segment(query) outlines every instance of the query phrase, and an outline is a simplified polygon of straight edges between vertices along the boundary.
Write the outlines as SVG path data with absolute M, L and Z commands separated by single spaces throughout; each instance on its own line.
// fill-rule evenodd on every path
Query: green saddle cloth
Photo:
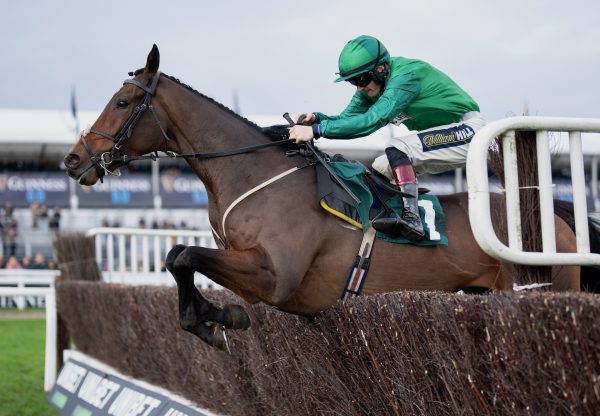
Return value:
M 365 180 L 366 167 L 360 163 L 345 161 L 336 161 L 326 154 L 322 154 L 325 159 L 329 161 L 329 165 L 337 175 L 362 202 L 357 206 L 338 185 L 334 185 L 336 192 L 331 192 L 321 198 L 332 209 L 343 212 L 345 216 L 349 217 L 361 224 L 364 233 L 369 223 L 383 208 L 373 195 Z M 425 240 L 415 244 L 421 246 L 448 245 L 448 240 L 446 235 L 445 218 L 442 207 L 437 196 L 430 194 L 423 194 L 419 196 L 419 211 L 425 234 Z M 396 194 L 384 202 L 398 214 L 402 212 L 402 198 Z M 377 232 L 377 238 L 394 243 L 409 243 L 414 244 L 402 237 L 392 237 L 386 234 Z

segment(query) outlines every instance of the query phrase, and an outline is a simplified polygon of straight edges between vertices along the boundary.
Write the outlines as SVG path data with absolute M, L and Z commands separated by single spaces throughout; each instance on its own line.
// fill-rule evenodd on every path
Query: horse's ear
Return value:
M 152 73 L 156 73 L 159 67 L 160 58 L 160 54 L 157 46 L 154 44 L 147 58 L 147 62 L 145 67 L 145 71 Z

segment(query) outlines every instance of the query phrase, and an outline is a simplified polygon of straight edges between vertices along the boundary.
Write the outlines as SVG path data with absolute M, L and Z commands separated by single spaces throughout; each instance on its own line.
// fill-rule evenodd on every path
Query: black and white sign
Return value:
M 59 373 L 56 383 L 47 396 L 49 403 L 63 415 L 76 416 L 206 416 L 208 415 L 157 392 L 148 389 L 110 373 L 74 359 L 68 359 Z

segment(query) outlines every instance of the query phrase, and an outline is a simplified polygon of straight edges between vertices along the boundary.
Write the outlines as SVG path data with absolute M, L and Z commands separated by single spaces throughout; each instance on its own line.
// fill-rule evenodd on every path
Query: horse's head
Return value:
M 119 168 L 138 156 L 159 150 L 167 150 L 167 125 L 160 122 L 166 118 L 159 109 L 152 106 L 152 100 L 155 96 L 160 74 L 158 70 L 160 57 L 158 48 L 154 45 L 147 58 L 146 66 L 141 70 L 136 71 L 133 78 L 125 80 L 122 87 L 114 94 L 93 126 L 83 131 L 79 139 L 64 159 L 69 176 L 85 185 L 93 185 L 105 175 L 119 175 Z

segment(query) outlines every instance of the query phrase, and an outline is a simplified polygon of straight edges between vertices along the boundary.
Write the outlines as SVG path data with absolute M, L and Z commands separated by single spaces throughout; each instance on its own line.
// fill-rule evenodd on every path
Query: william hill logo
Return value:
M 441 148 L 461 145 L 470 141 L 474 134 L 474 131 L 470 126 L 463 126 L 440 130 L 437 130 L 418 135 L 423 144 L 424 150 L 434 150 L 434 148 Z

